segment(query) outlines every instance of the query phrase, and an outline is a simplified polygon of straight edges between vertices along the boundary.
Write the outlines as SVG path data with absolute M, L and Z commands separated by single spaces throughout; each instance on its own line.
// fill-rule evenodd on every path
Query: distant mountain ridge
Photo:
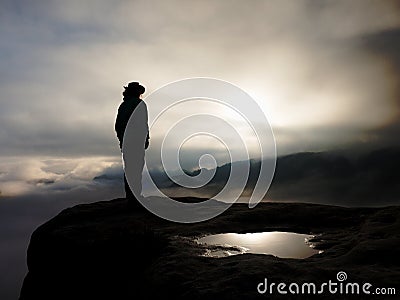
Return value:
M 398 205 L 400 201 L 400 148 L 386 148 L 352 156 L 337 152 L 303 152 L 277 157 L 276 168 L 273 180 L 265 200 L 280 201 L 297 201 L 350 206 L 375 206 Z M 170 179 L 165 172 L 158 170 L 151 170 L 150 173 L 154 182 L 166 195 L 173 197 L 202 197 L 209 198 L 218 194 L 227 182 L 233 163 L 243 168 L 248 164 L 244 161 L 223 164 L 214 170 L 203 169 L 204 172 L 215 172 L 214 177 L 206 186 L 194 189 L 182 188 Z M 250 167 L 248 181 L 242 196 L 245 197 L 250 195 L 258 178 L 261 162 L 256 160 L 250 160 Z M 115 177 L 104 174 L 95 178 L 95 180 L 111 180 Z M 192 171 L 184 171 L 188 176 L 197 176 L 200 172 L 200 168 Z
M 284 201 L 297 201 L 356 206 L 379 206 L 399 204 L 400 200 L 400 148 L 385 148 L 351 158 L 339 153 L 329 152 L 306 152 L 287 155 L 277 158 L 275 174 L 269 191 L 266 199 Z M 227 182 L 232 165 L 228 163 L 217 168 L 213 179 L 203 188 L 196 189 L 195 195 L 213 196 L 219 192 Z M 251 159 L 249 178 L 243 196 L 249 196 L 258 178 L 261 162 Z M 187 190 L 179 187 L 169 179 L 157 182 L 167 194 L 176 194 L 178 190 Z M 187 174 L 194 176 L 198 174 L 200 170 L 195 170 Z M 245 164 L 245 162 L 234 162 L 233 164 Z M 153 178 L 160 179 L 161 175 Z

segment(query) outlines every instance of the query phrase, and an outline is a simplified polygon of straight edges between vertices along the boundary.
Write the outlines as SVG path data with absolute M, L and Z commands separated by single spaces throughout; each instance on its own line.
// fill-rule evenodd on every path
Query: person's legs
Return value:
M 124 176 L 125 191 L 128 207 L 128 209 L 135 211 L 137 211 L 143 208 L 142 206 L 137 199 L 131 189 L 126 178 L 125 173 Z
M 130 200 L 131 199 L 135 199 L 135 197 L 132 191 L 133 190 L 131 190 L 126 178 L 126 176 L 124 173 L 124 179 L 125 191 L 126 199 Z
M 141 208 L 142 206 L 137 199 L 142 197 L 142 175 L 144 164 L 144 157 L 142 157 L 142 158 L 136 161 L 136 165 L 132 169 L 130 173 L 130 180 L 131 184 L 130 186 L 126 178 L 126 176 L 124 173 L 124 179 L 126 198 L 128 201 L 128 205 L 132 208 Z

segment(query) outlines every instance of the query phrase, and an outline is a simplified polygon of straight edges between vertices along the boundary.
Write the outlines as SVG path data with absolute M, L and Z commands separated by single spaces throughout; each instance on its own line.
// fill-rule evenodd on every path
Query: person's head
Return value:
M 129 98 L 133 97 L 138 98 L 145 92 L 145 87 L 139 84 L 139 82 L 131 82 L 127 85 L 129 86 L 124 86 L 125 90 L 124 89 L 123 95 L 124 97 Z

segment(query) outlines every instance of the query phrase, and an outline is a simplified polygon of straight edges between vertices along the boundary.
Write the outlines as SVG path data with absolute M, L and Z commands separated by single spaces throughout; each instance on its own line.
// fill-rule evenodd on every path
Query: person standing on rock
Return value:
M 144 101 L 141 99 L 142 95 L 145 91 L 145 87 L 136 82 L 132 82 L 124 87 L 123 97 L 123 101 L 119 106 L 115 124 L 115 129 L 119 142 L 119 146 L 122 151 L 126 127 L 130 118 L 134 112 L 134 114 L 130 124 L 134 130 L 134 134 L 129 136 L 130 150 L 133 151 L 134 157 L 129 179 L 132 179 L 131 186 L 129 184 L 126 177 L 126 171 L 124 174 L 124 180 L 126 197 L 129 205 L 135 207 L 140 205 L 135 199 L 142 196 L 142 175 L 144 164 L 145 149 L 147 149 L 149 145 L 149 139 L 148 118 L 147 107 Z

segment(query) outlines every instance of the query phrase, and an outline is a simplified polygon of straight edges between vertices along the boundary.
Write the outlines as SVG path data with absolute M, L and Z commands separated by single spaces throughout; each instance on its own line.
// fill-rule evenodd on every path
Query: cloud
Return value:
M 306 137 L 307 143 L 293 135 L 290 142 L 277 145 L 284 152 L 307 149 L 320 149 L 326 144 L 315 131 L 322 127 L 353 129 L 348 136 L 345 130 L 340 137 L 332 135 L 330 146 L 354 138 L 353 131 L 359 134 L 365 129 L 378 128 L 396 116 L 397 108 L 393 105 L 394 89 L 382 60 L 370 55 L 371 45 L 359 44 L 360 37 L 398 28 L 400 24 L 399 11 L 395 1 L 376 2 L 342 1 L 318 3 L 307 1 L 280 1 L 258 2 L 251 5 L 229 1 L 186 3 L 178 1 L 134 1 L 83 1 L 38 1 L 32 6 L 23 1 L 5 1 L 2 9 L 0 50 L 2 55 L 0 84 L 2 101 L 0 140 L 2 144 L 1 154 L 70 156 L 119 155 L 113 124 L 123 85 L 129 80 L 139 80 L 145 83 L 148 92 L 169 81 L 192 76 L 210 76 L 228 80 L 241 86 L 257 99 L 270 118 L 274 127 L 282 127 Z M 176 7 L 191 13 L 178 15 Z M 277 134 L 278 141 L 285 140 Z M 371 39 L 372 44 L 380 43 Z
M 94 157 L 61 159 L 49 158 L 11 158 L 7 157 L 1 161 L 0 188 L 2 197 L 25 195 L 47 195 L 48 197 L 55 196 L 59 197 L 61 193 L 67 193 L 73 191 L 101 190 L 107 187 L 104 183 L 93 181 L 94 178 L 102 174 L 110 174 L 114 176 L 117 174 L 121 176 L 122 172 L 122 164 L 120 160 L 112 157 Z M 114 183 L 112 187 L 116 190 L 121 187 L 122 181 L 121 177 L 119 182 Z
M 271 121 L 277 143 L 278 155 L 302 151 L 357 147 L 375 147 L 396 144 L 399 131 L 399 71 L 398 43 L 400 16 L 398 1 L 352 1 L 318 2 L 306 1 L 273 1 L 244 4 L 239 1 L 205 1 L 197 3 L 150 1 L 67 1 L 37 1 L 32 5 L 26 1 L 3 1 L 0 20 L 1 41 L 0 80 L 1 99 L 0 122 L 1 188 L 3 195 L 41 191 L 69 190 L 75 187 L 87 187 L 89 182 L 109 166 L 91 161 L 91 157 L 110 157 L 117 162 L 121 158 L 113 127 L 117 108 L 121 100 L 122 86 L 131 80 L 140 80 L 147 88 L 147 93 L 170 81 L 193 76 L 210 76 L 227 80 L 240 86 L 254 96 Z M 204 139 L 202 144 L 198 140 L 188 143 L 182 154 L 183 166 L 188 169 L 195 167 L 198 157 L 211 150 L 220 164 L 225 162 L 225 149 Z M 185 113 L 215 110 L 212 106 L 203 103 L 172 112 L 166 125 Z M 159 145 L 163 137 L 157 130 L 151 133 L 151 145 Z M 234 124 L 251 141 L 251 134 L 239 123 Z M 221 109 L 217 113 L 226 118 L 230 116 Z M 45 156 L 58 161 L 41 161 Z M 177 7 L 188 14 L 177 13 Z M 158 103 L 147 103 L 150 108 Z

